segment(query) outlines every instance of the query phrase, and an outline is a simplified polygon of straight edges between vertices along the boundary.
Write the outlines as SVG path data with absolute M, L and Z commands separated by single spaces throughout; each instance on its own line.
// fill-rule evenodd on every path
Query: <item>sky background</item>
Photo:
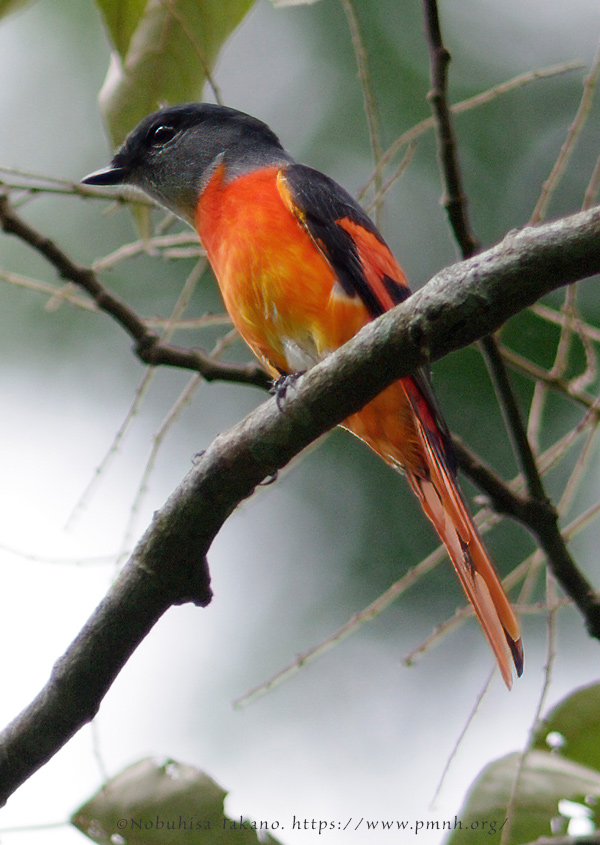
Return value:
M 401 659 L 463 602 L 446 563 L 420 582 L 401 602 L 275 690 L 237 711 L 231 702 L 333 632 L 436 546 L 435 538 L 405 484 L 348 435 L 338 430 L 240 508 L 216 539 L 210 557 L 215 599 L 208 609 L 174 608 L 159 622 L 116 680 L 97 718 L 16 793 L 0 816 L 2 842 L 77 844 L 84 838 L 70 827 L 2 834 L 4 828 L 62 822 L 110 776 L 143 756 L 169 757 L 201 767 L 228 791 L 227 813 L 291 824 L 291 818 L 453 820 L 469 785 L 487 762 L 523 747 L 538 702 L 546 657 L 546 622 L 543 614 L 523 619 L 527 671 L 509 695 L 496 676 L 432 807 L 437 782 L 493 663 L 486 643 L 472 620 L 407 669 Z M 130 343 L 106 317 L 63 306 L 49 312 L 41 295 L 3 284 L 1 319 L 0 510 L 0 677 L 0 720 L 4 725 L 28 704 L 108 588 L 155 432 L 189 378 L 185 374 L 158 372 L 128 435 L 68 531 L 65 526 L 125 416 L 144 373 L 129 351 Z M 260 0 L 223 49 L 215 74 L 226 103 L 267 120 L 295 157 L 330 174 L 355 193 L 371 174 L 371 158 L 350 36 L 339 4 L 326 0 L 312 6 L 278 10 Z M 96 103 L 110 53 L 98 15 L 89 0 L 44 0 L 0 23 L 0 164 L 77 181 L 111 157 Z M 473 225 L 485 245 L 526 223 L 579 102 L 583 71 L 531 86 L 457 121 Z M 459 100 L 527 70 L 577 58 L 590 63 L 600 32 L 598 0 L 503 2 L 456 0 L 441 5 L 446 41 L 453 55 L 452 97 Z M 364 2 L 358 2 L 380 110 L 384 145 L 427 114 L 428 62 L 418 2 Z M 384 233 L 416 287 L 457 256 L 442 213 L 433 139 L 422 142 L 409 169 L 387 198 Z M 134 528 L 137 537 L 189 467 L 193 456 L 260 402 L 263 394 L 240 386 L 202 385 L 163 444 Z M 509 478 L 514 469 L 478 352 L 467 349 L 436 366 L 435 384 L 451 425 Z M 77 261 L 88 264 L 136 234 L 127 210 L 106 214 L 106 203 L 44 196 L 26 206 L 27 219 L 63 246 Z M 104 276 L 106 283 L 147 315 L 169 314 L 192 263 L 141 259 Z M 589 641 L 574 610 L 560 613 L 550 703 L 599 676 L 598 645 Z M 597 107 L 550 214 L 577 211 L 596 156 L 599 118 Z M 488 540 L 501 572 L 507 572 L 532 549 L 525 531 L 502 525 Z M 52 272 L 14 240 L 0 236 L 0 267 L 52 281 Z M 597 524 L 572 545 L 597 584 Z M 192 313 L 219 309 L 218 297 L 207 275 L 193 299 Z M 597 456 L 594 452 L 580 502 L 598 500 Z M 313 843 L 327 838 L 287 829 L 279 834 L 282 843 Z M 331 843 L 365 843 L 364 834 L 329 833 Z M 553 425 L 569 426 L 573 417 L 558 405 Z M 528 340 L 535 327 L 525 320 L 513 331 Z M 438 843 L 441 835 L 421 833 L 419 842 Z M 389 841 L 384 834 L 371 833 L 367 842 Z M 547 483 L 560 489 L 559 471 Z

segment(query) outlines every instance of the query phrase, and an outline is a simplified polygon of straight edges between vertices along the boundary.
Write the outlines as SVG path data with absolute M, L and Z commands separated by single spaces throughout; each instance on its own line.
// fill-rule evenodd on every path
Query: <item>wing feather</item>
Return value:
M 342 290 L 350 298 L 360 297 L 371 318 L 378 316 L 411 294 L 403 274 L 373 222 L 352 196 L 326 175 L 301 164 L 293 164 L 280 169 L 278 185 L 283 200 L 334 270 Z

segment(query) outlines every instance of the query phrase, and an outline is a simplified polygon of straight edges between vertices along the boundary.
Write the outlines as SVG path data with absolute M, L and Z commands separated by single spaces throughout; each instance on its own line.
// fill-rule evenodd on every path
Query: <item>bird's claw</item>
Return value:
M 277 406 L 280 411 L 283 411 L 283 403 L 289 390 L 294 387 L 296 383 L 304 373 L 304 371 L 282 375 L 274 381 L 270 391 L 270 393 L 276 397 Z

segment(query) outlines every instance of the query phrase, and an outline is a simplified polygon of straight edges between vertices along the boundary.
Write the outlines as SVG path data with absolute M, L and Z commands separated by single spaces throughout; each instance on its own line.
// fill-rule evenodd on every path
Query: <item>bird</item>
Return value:
M 128 135 L 108 165 L 82 179 L 83 184 L 97 186 L 128 186 L 139 190 L 195 228 L 218 283 L 226 309 L 241 336 L 275 380 L 290 378 L 307 370 L 354 336 L 364 325 L 405 300 L 411 293 L 405 276 L 378 229 L 357 201 L 330 177 L 292 159 L 275 134 L 263 121 L 235 109 L 211 103 L 187 103 L 160 109 L 146 117 Z M 513 668 L 520 677 L 524 668 L 520 626 L 457 485 L 457 464 L 448 429 L 433 391 L 428 372 L 424 369 L 394 383 L 342 424 L 375 451 L 388 465 L 404 474 L 443 543 L 493 652 L 506 686 L 512 688 Z

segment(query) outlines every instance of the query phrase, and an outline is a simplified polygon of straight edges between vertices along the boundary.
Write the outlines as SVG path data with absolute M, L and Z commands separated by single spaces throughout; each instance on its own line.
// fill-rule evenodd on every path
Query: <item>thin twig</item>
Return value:
M 596 201 L 596 199 L 600 185 L 600 155 L 597 160 L 584 195 L 582 206 L 582 210 L 585 210 L 593 206 Z
M 382 178 L 379 164 L 382 154 L 376 102 L 370 77 L 367 54 L 364 44 L 356 11 L 353 0 L 339 0 L 345 13 L 350 31 L 358 68 L 358 73 L 363 94 L 364 108 L 368 124 L 370 140 L 376 175 L 375 180 L 377 194 L 381 194 L 381 186 Z M 381 227 L 382 204 L 379 198 L 375 204 L 375 217 L 377 225 Z
M 69 516 L 65 528 L 70 528 L 84 508 L 111 461 L 116 455 L 128 431 L 139 411 L 156 373 L 156 367 L 151 367 L 146 370 L 136 391 L 131 405 L 113 438 L 107 451 L 95 470 L 93 475 L 75 504 Z M 179 318 L 184 313 L 204 267 L 203 262 L 199 261 L 195 265 L 188 277 L 175 305 L 171 315 L 167 321 L 160 336 L 160 342 L 164 344 L 168 341 L 177 327 Z M 118 557 L 122 556 L 121 552 Z
M 560 326 L 564 325 L 570 318 L 570 317 L 562 312 L 554 309 L 543 303 L 539 302 L 532 305 L 530 311 L 543 319 Z M 579 326 L 579 332 L 590 340 L 600 344 L 600 329 L 582 321 Z
M 334 646 L 338 644 L 364 624 L 379 615 L 391 604 L 425 574 L 437 566 L 447 553 L 442 546 L 437 549 L 412 568 L 365 608 L 354 615 L 331 635 L 317 645 L 296 656 L 292 662 L 255 687 L 245 693 L 234 702 L 234 706 L 240 707 L 245 705 L 279 685 L 297 672 L 305 665 L 321 656 Z
M 519 756 L 517 767 L 506 810 L 507 822 L 502 831 L 500 845 L 508 845 L 513 821 L 517 810 L 520 782 L 527 763 L 527 758 L 533 747 L 535 733 L 539 726 L 548 696 L 556 653 L 556 617 L 560 602 L 556 594 L 554 579 L 551 573 L 547 572 L 546 580 L 548 613 L 547 618 L 547 628 L 548 634 L 547 641 L 546 662 L 544 668 L 544 680 L 530 728 L 527 744 Z
M 364 206 L 366 211 L 370 213 L 373 208 L 377 208 L 387 193 L 394 185 L 401 175 L 406 169 L 411 161 L 417 146 L 417 141 L 415 140 L 408 143 L 406 151 L 402 159 L 393 174 L 378 188 L 372 201 Z
M 599 44 L 589 72 L 584 80 L 583 91 L 578 109 L 569 129 L 565 140 L 548 178 L 543 184 L 538 201 L 531 215 L 529 225 L 534 225 L 544 218 L 551 198 L 565 170 L 576 143 L 577 139 L 583 128 L 591 108 L 594 93 L 600 72 L 600 44 Z
M 91 497 L 110 464 L 117 454 L 120 446 L 124 440 L 125 436 L 137 414 L 152 382 L 154 377 L 154 368 L 148 368 L 144 373 L 140 383 L 137 388 L 131 404 L 113 437 L 107 450 L 96 466 L 91 477 L 75 502 L 65 524 L 65 530 L 68 531 L 72 529 L 85 509 Z M 117 562 L 120 554 L 116 556 Z
M 265 371 L 257 364 L 235 365 L 225 362 L 216 362 L 200 348 L 189 349 L 169 344 L 163 344 L 159 335 L 150 329 L 147 322 L 139 317 L 126 303 L 107 289 L 91 269 L 76 264 L 49 239 L 43 236 L 21 218 L 14 210 L 5 196 L 0 196 L 0 227 L 7 233 L 17 236 L 39 253 L 55 268 L 59 275 L 87 292 L 100 310 L 108 314 L 119 323 L 135 342 L 135 353 L 145 363 L 155 366 L 164 365 L 197 371 L 207 380 L 222 380 L 250 384 L 264 388 L 268 386 L 270 380 Z
M 205 52 L 194 29 L 188 25 L 185 15 L 180 12 L 175 2 L 168 5 L 168 13 L 179 25 L 196 55 L 197 62 L 203 73 L 213 93 L 216 102 L 222 105 L 223 101 L 220 89 L 211 71 L 211 63 L 205 54 Z
M 206 254 L 193 231 L 189 230 L 172 235 L 163 235 L 139 240 L 125 244 L 107 255 L 95 260 L 92 265 L 93 271 L 97 273 L 111 269 L 122 261 L 141 254 L 158 255 L 162 252 L 167 255 L 168 251 L 181 247 L 192 247 L 194 251 L 194 257 L 199 257 Z
M 430 806 L 433 806 L 440 794 L 452 764 L 457 755 L 458 751 L 478 712 L 482 702 L 490 687 L 496 668 L 493 668 L 476 696 L 474 703 L 456 740 L 446 762 L 430 803 Z
M 200 382 L 200 374 L 194 374 L 190 378 L 174 404 L 173 404 L 165 418 L 161 423 L 157 432 L 153 435 L 151 451 L 143 470 L 136 495 L 130 509 L 121 544 L 118 559 L 122 560 L 127 554 L 127 550 L 131 548 L 135 525 L 144 498 L 147 493 L 151 476 L 162 444 L 168 430 L 189 403 Z
M 479 248 L 480 244 L 474 234 L 468 217 L 467 198 L 463 185 L 459 161 L 457 144 L 450 110 L 447 100 L 447 78 L 450 55 L 443 43 L 436 0 L 423 0 L 427 41 L 430 53 L 431 87 L 428 97 L 431 104 L 436 126 L 438 141 L 438 150 L 444 185 L 443 205 L 446 209 L 451 227 L 464 258 L 471 257 Z
M 567 513 L 577 492 L 581 480 L 584 474 L 590 465 L 590 453 L 596 439 L 598 432 L 598 426 L 594 426 L 588 433 L 574 467 L 564 488 L 557 506 L 558 513 L 563 516 Z
M 585 67 L 585 63 L 578 61 L 572 61 L 524 73 L 497 85 L 485 91 L 450 106 L 450 110 L 453 115 L 457 115 L 490 103 L 499 97 L 528 84 L 540 80 L 553 77 Z M 435 128 L 435 121 L 434 117 L 429 117 L 402 133 L 382 155 L 378 166 L 371 175 L 358 194 L 359 198 L 363 197 L 382 171 L 403 147 L 418 140 L 426 132 Z
M 500 346 L 503 359 L 508 363 L 510 367 L 539 382 L 543 382 L 550 388 L 590 409 L 595 409 L 598 414 L 597 401 L 590 395 L 578 389 L 576 383 L 557 376 L 551 376 L 546 370 L 508 347 Z
M 506 427 L 515 456 L 526 479 L 529 492 L 532 497 L 542 501 L 547 499 L 542 481 L 539 474 L 534 455 L 529 443 L 523 417 L 495 338 L 487 335 L 480 343 L 491 380 L 494 386 Z
M 561 330 L 556 350 L 554 362 L 548 373 L 549 379 L 556 379 L 561 377 L 566 370 L 574 336 L 574 330 L 576 299 L 576 287 L 568 287 L 565 293 L 565 298 L 561 310 L 567 319 L 561 324 Z M 548 386 L 545 380 L 536 380 L 529 415 L 527 427 L 528 439 L 534 451 L 539 451 L 539 433 L 544 409 L 548 392 Z

